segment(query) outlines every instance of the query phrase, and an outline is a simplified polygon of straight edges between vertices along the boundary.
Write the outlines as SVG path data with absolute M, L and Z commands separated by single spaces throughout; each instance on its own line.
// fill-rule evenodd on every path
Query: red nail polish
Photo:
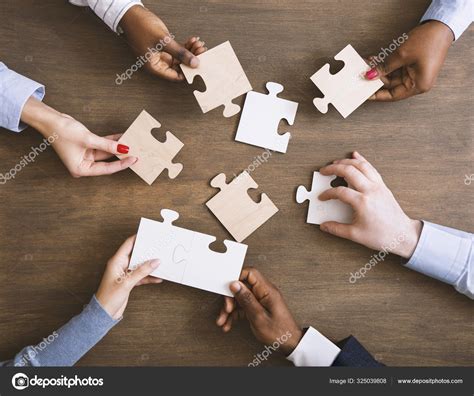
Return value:
M 118 144 L 117 149 L 118 152 L 122 154 L 127 154 L 129 151 L 129 147 L 125 145 L 121 144 Z
M 373 68 L 367 72 L 365 76 L 366 76 L 367 79 L 371 80 L 377 77 L 378 77 L 378 72 L 376 68 Z

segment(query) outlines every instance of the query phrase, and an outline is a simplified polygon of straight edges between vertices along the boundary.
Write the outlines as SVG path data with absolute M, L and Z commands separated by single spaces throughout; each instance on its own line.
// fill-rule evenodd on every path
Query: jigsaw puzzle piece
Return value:
M 193 232 L 173 225 L 172 222 L 179 217 L 179 213 L 166 209 L 161 211 L 163 222 L 156 221 L 144 218 L 141 219 L 129 267 L 133 269 L 151 259 L 160 259 L 160 266 L 150 275 L 167 280 L 181 283 L 188 264 L 188 256 L 186 252 L 192 251 L 193 242 L 194 236 Z
M 303 186 L 299 186 L 297 190 L 296 199 L 297 203 L 302 203 L 308 200 L 309 204 L 307 219 L 307 223 L 320 225 L 321 224 L 328 221 L 335 221 L 341 223 L 349 224 L 352 222 L 353 210 L 351 206 L 338 200 L 320 201 L 318 198 L 321 193 L 331 188 L 332 181 L 336 179 L 336 175 L 328 176 L 321 175 L 319 172 L 314 172 L 313 177 L 311 191 L 309 191 Z
M 168 169 L 168 175 L 172 180 L 184 169 L 182 164 L 172 162 L 173 159 L 183 147 L 183 143 L 170 132 L 166 131 L 166 141 L 163 143 L 154 138 L 151 132 L 154 128 L 160 128 L 161 124 L 147 112 L 144 109 L 120 139 L 119 143 L 129 146 L 130 150 L 128 154 L 120 154 L 116 157 L 122 158 L 133 156 L 140 158 L 137 162 L 129 167 L 147 183 L 151 185 L 161 173 L 164 169 Z
M 230 117 L 236 114 L 240 111 L 240 107 L 232 102 L 232 100 L 246 93 L 252 89 L 251 85 L 229 41 L 227 41 L 199 55 L 200 65 L 194 69 L 182 64 L 180 66 L 188 83 L 192 84 L 196 75 L 200 75 L 206 86 L 206 91 L 202 92 L 195 90 L 194 94 L 200 106 L 203 113 L 205 113 L 223 105 L 224 109 L 223 113 L 224 117 Z
M 248 194 L 247 190 L 259 188 L 257 184 L 245 170 L 231 182 L 227 185 L 225 174 L 219 174 L 211 180 L 211 186 L 221 190 L 205 204 L 230 233 L 236 241 L 241 242 L 263 224 L 279 210 L 269 198 L 266 194 L 262 193 L 260 202 L 256 203 L 252 199 Z
M 195 232 L 195 236 L 192 253 L 192 264 L 187 266 L 182 283 L 186 285 L 231 297 L 233 296 L 229 289 L 230 283 L 239 279 L 247 249 L 247 245 L 242 244 L 226 240 L 224 243 L 227 249 L 225 253 L 215 252 L 209 249 L 209 245 L 216 240 L 216 238 L 206 234 Z
M 278 128 L 281 120 L 284 119 L 291 125 L 293 125 L 296 114 L 298 103 L 277 97 L 285 88 L 280 84 L 269 81 L 266 85 L 269 94 L 263 94 L 252 91 L 247 93 L 243 111 L 241 117 L 236 135 L 235 140 L 257 146 L 280 152 L 285 153 L 291 136 L 289 132 L 279 135 Z
M 310 78 L 313 82 L 320 90 L 324 94 L 324 98 L 315 98 L 313 102 L 317 109 L 323 113 L 327 113 L 329 102 L 335 107 L 344 118 L 348 116 L 354 111 L 379 89 L 384 85 L 380 79 L 372 80 L 365 79 L 364 75 L 370 68 L 350 44 L 349 44 L 334 57 L 335 60 L 344 61 L 344 66 L 342 70 L 334 75 L 330 73 L 330 67 L 327 63 Z

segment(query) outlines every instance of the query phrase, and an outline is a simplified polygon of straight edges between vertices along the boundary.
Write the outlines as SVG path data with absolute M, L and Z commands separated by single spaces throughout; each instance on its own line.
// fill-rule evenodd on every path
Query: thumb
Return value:
M 236 281 L 230 285 L 230 289 L 239 305 L 244 311 L 249 321 L 253 322 L 258 317 L 265 314 L 265 311 L 263 307 L 259 302 L 251 291 L 242 282 Z
M 188 50 L 183 46 L 179 44 L 174 40 L 172 40 L 164 47 L 164 51 L 170 54 L 180 62 L 192 68 L 197 68 L 199 65 L 199 60 L 193 53 Z
M 145 262 L 132 272 L 129 278 L 130 279 L 130 283 L 132 288 L 137 285 L 137 283 L 149 275 L 158 268 L 160 264 L 160 260 L 156 259 L 152 260 L 150 260 Z
M 400 54 L 398 50 L 388 56 L 384 62 L 380 63 L 375 67 L 369 70 L 364 76 L 369 80 L 373 80 L 377 78 L 383 77 L 391 73 L 405 65 L 405 60 Z
M 128 146 L 121 144 L 114 140 L 105 137 L 101 137 L 91 133 L 87 142 L 87 147 L 90 148 L 102 151 L 113 154 L 127 154 L 129 150 Z
M 343 238 L 347 239 L 352 240 L 353 234 L 353 226 L 351 225 L 331 221 L 329 222 L 325 222 L 320 225 L 320 229 L 324 232 Z

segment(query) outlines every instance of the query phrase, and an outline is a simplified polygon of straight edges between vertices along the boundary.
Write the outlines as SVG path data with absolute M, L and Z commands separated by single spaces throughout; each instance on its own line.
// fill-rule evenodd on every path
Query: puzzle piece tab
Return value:
M 318 198 L 321 193 L 331 188 L 331 182 L 336 179 L 336 176 L 326 176 L 322 175 L 318 172 L 314 172 L 313 177 L 311 191 L 309 191 L 303 186 L 298 187 L 296 195 L 296 200 L 298 203 L 302 203 L 307 200 L 309 201 L 309 206 L 307 218 L 307 223 L 319 225 L 327 221 L 335 221 L 341 223 L 349 224 L 352 222 L 353 212 L 352 207 L 338 200 L 320 201 Z
M 254 202 L 247 192 L 250 189 L 256 189 L 258 185 L 245 170 L 231 182 L 227 185 L 225 174 L 221 173 L 213 178 L 210 183 L 212 187 L 220 189 L 218 193 L 205 204 L 230 233 L 236 241 L 241 242 L 263 224 L 279 210 L 265 193 L 261 194 L 261 201 L 258 203 Z
M 335 107 L 344 118 L 348 116 L 362 104 L 379 89 L 383 86 L 383 82 L 379 79 L 373 80 L 364 79 L 364 75 L 370 68 L 350 44 L 349 44 L 333 58 L 344 62 L 344 67 L 341 71 L 334 75 L 330 73 L 330 67 L 327 63 L 310 78 L 313 82 L 325 96 L 322 98 L 315 98 L 313 102 L 317 109 L 323 113 L 327 113 L 329 102 Z
M 121 159 L 131 156 L 139 157 L 138 161 L 130 167 L 134 172 L 144 180 L 147 184 L 151 185 L 161 173 L 164 169 L 168 169 L 168 175 L 172 180 L 182 171 L 183 165 L 179 163 L 172 163 L 173 159 L 183 147 L 183 143 L 167 130 L 166 135 L 166 141 L 162 143 L 153 137 L 151 133 L 152 129 L 161 127 L 161 124 L 147 112 L 144 109 L 123 135 L 118 142 L 125 145 L 129 146 L 130 150 L 128 154 L 120 154 L 116 155 Z
M 231 45 L 229 41 L 227 41 L 197 56 L 200 62 L 198 68 L 192 68 L 182 64 L 180 66 L 188 83 L 192 84 L 195 76 L 200 74 L 206 86 L 206 91 L 202 92 L 195 90 L 194 94 L 204 114 L 222 105 L 225 106 L 223 113 L 224 117 L 230 117 L 236 114 L 240 111 L 240 107 L 232 102 L 232 100 L 250 91 L 252 87 Z
M 247 245 L 231 241 L 223 241 L 228 250 L 224 253 L 215 252 L 209 249 L 209 245 L 217 239 L 213 236 L 178 227 L 171 224 L 180 217 L 177 212 L 164 208 L 161 212 L 164 221 L 160 222 L 144 218 L 141 219 L 130 263 L 129 268 L 134 269 L 148 260 L 156 258 L 160 260 L 160 266 L 150 275 L 185 285 L 232 297 L 229 287 L 230 283 L 239 279 L 247 249 Z
M 244 106 L 235 140 L 257 146 L 284 153 L 286 153 L 289 140 L 291 136 L 289 132 L 280 135 L 278 132 L 278 127 L 281 120 L 284 119 L 291 125 L 293 125 L 296 114 L 298 103 L 277 97 L 285 88 L 280 84 L 269 81 L 266 85 L 269 94 L 263 94 L 252 91 L 247 93 Z

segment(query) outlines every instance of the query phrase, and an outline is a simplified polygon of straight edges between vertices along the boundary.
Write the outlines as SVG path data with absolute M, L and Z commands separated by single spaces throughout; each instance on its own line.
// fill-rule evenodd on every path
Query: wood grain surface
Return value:
M 402 366 L 473 365 L 473 302 L 447 285 L 401 267 L 398 257 L 389 257 L 355 284 L 349 283 L 349 275 L 368 263 L 374 251 L 322 233 L 317 226 L 305 224 L 307 207 L 294 201 L 297 185 L 310 186 L 312 171 L 357 149 L 376 166 L 408 215 L 474 232 L 474 184 L 464 185 L 464 175 L 474 173 L 473 147 L 473 26 L 453 45 L 434 89 L 427 94 L 394 104 L 366 103 L 345 121 L 333 107 L 325 116 L 316 110 L 311 101 L 319 93 L 308 77 L 350 42 L 361 55 L 375 54 L 417 24 L 430 1 L 426 0 L 339 1 L 335 2 L 294 0 L 230 1 L 145 0 L 146 5 L 158 14 L 181 42 L 191 35 L 199 35 L 210 48 L 229 39 L 255 90 L 263 92 L 267 80 L 284 84 L 285 90 L 280 96 L 300 103 L 287 154 L 275 153 L 251 174 L 260 187 L 250 195 L 255 198 L 265 191 L 280 211 L 245 241 L 249 246 L 246 264 L 256 266 L 281 290 L 300 325 L 311 325 L 335 341 L 353 334 L 384 364 Z M 162 131 L 171 130 L 185 145 L 175 160 L 184 164 L 183 172 L 173 181 L 164 173 L 150 187 L 130 170 L 108 177 L 73 179 L 50 148 L 9 182 L 0 186 L 0 361 L 10 358 L 26 345 L 36 343 L 80 312 L 98 286 L 106 262 L 127 237 L 136 232 L 140 216 L 158 219 L 161 208 L 171 208 L 181 213 L 178 225 L 217 236 L 219 240 L 231 237 L 203 204 L 216 192 L 208 183 L 220 171 L 232 176 L 244 170 L 264 150 L 233 141 L 240 116 L 223 118 L 222 107 L 203 115 L 192 93 L 194 87 L 162 81 L 141 71 L 119 86 L 114 80 L 136 61 L 124 40 L 111 32 L 90 10 L 51 0 L 3 0 L 0 4 L 0 60 L 18 72 L 46 85 L 46 103 L 78 119 L 99 135 L 125 131 L 143 108 L 162 123 Z M 222 300 L 219 296 L 167 282 L 134 290 L 123 320 L 78 364 L 134 366 L 145 365 L 247 365 L 263 347 L 253 338 L 247 323 L 241 323 L 229 334 L 223 335 L 214 323 Z M 0 131 L 0 173 L 5 173 L 43 139 L 30 128 L 19 134 Z M 264 365 L 288 365 L 284 358 L 274 354 Z

